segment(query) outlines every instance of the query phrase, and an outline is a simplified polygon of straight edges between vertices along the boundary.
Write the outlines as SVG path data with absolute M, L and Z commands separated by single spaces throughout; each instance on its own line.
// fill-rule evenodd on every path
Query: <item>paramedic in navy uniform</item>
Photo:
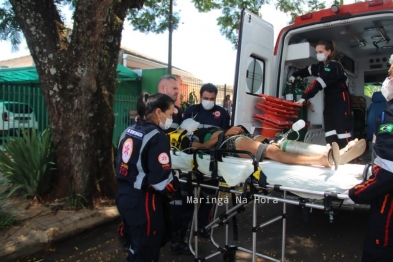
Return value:
M 164 94 L 157 94 L 151 95 L 144 93 L 138 98 L 137 109 L 139 117 L 136 124 L 129 127 L 118 148 L 116 163 L 116 173 L 118 184 L 118 191 L 116 197 L 117 207 L 129 233 L 128 238 L 131 244 L 129 250 L 128 261 L 139 262 L 152 261 L 156 262 L 159 258 L 160 247 L 164 244 L 167 217 L 168 212 L 166 207 L 168 199 L 167 195 L 171 195 L 177 190 L 179 183 L 177 177 L 172 174 L 169 139 L 164 130 L 168 129 L 172 122 L 172 116 L 174 108 L 173 99 Z
M 314 76 L 318 78 L 311 83 L 310 87 L 302 93 L 302 98 L 296 103 L 301 103 L 315 96 L 320 90 L 324 90 L 324 109 L 323 113 L 324 121 L 325 137 L 327 143 L 337 142 L 340 148 L 344 148 L 351 139 L 352 122 L 351 107 L 351 100 L 347 84 L 347 77 L 342 65 L 337 60 L 337 51 L 334 42 L 329 40 L 320 40 L 317 44 L 316 48 L 317 58 L 320 62 L 297 71 L 293 73 L 289 80 L 293 82 L 296 77 L 303 77 Z
M 171 209 L 171 213 L 173 221 L 174 231 L 171 239 L 170 248 L 171 251 L 177 254 L 189 254 L 190 252 L 188 245 L 184 240 L 186 235 L 187 227 L 182 226 L 182 219 L 184 215 L 183 204 L 182 198 L 180 190 L 178 190 L 175 195 L 173 200 L 169 202 Z M 160 78 L 158 85 L 158 92 L 167 95 L 173 99 L 174 103 L 176 102 L 179 92 L 178 82 L 176 76 L 172 75 L 165 75 Z M 178 129 L 183 120 L 182 113 L 181 109 L 176 105 L 174 105 L 173 121 L 170 127 L 164 132 L 169 133 Z
M 179 92 L 179 88 L 178 83 L 176 76 L 172 75 L 163 75 L 159 81 L 158 86 L 158 92 L 164 94 L 165 94 L 172 98 L 174 102 L 175 103 L 178 97 Z M 176 105 L 173 106 L 175 106 L 173 116 L 173 121 L 171 127 L 165 132 L 171 132 L 177 129 L 183 120 L 182 113 L 183 113 L 180 108 Z
M 393 167 L 393 55 L 390 60 L 391 66 L 389 70 L 389 75 L 382 86 L 381 91 L 388 102 L 386 107 L 380 117 L 376 118 L 375 131 L 373 141 L 373 149 L 376 156 L 372 169 L 372 174 L 367 181 L 355 186 L 349 190 L 349 196 L 355 203 L 370 204 L 370 215 L 363 249 L 362 262 L 388 262 L 393 261 Z
M 183 119 L 192 118 L 196 121 L 200 123 L 200 128 L 217 127 L 225 129 L 229 128 L 230 121 L 230 117 L 228 112 L 222 107 L 215 104 L 218 91 L 217 87 L 210 83 L 202 85 L 200 91 L 200 95 L 201 103 L 199 104 L 191 105 L 187 107 L 184 113 Z
M 187 107 L 184 113 L 183 120 L 191 118 L 200 123 L 198 128 L 216 128 L 222 130 L 229 129 L 230 117 L 228 111 L 222 107 L 215 104 L 218 91 L 217 87 L 210 83 L 202 85 L 200 92 L 201 103 Z M 210 223 L 213 204 L 206 200 L 207 197 L 212 198 L 215 194 L 215 190 L 211 189 L 202 188 L 201 193 L 203 198 L 200 204 L 198 216 L 198 226 L 200 231 L 200 236 L 206 237 L 206 238 L 210 236 L 210 232 L 206 232 L 203 228 Z M 218 186 L 218 181 L 212 180 L 206 183 L 214 186 Z M 188 209 L 193 209 L 192 205 L 188 205 Z M 187 217 L 188 212 L 185 212 L 185 216 Z M 183 197 L 183 204 L 186 200 Z M 189 219 L 183 219 L 186 221 Z

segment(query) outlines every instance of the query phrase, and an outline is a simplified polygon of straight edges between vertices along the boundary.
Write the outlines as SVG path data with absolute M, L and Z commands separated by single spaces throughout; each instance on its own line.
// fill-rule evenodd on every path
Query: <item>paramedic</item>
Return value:
M 337 51 L 334 42 L 329 40 L 322 40 L 317 43 L 316 50 L 318 63 L 299 70 L 293 73 L 289 80 L 293 82 L 296 77 L 303 77 L 314 76 L 318 78 L 311 83 L 310 87 L 303 92 L 302 97 L 297 103 L 301 103 L 315 96 L 320 90 L 324 89 L 324 112 L 323 110 L 325 135 L 327 143 L 337 142 L 341 149 L 351 140 L 352 121 L 351 108 L 351 100 L 347 84 L 347 77 L 344 68 L 337 60 Z
M 230 123 L 230 119 L 229 112 L 222 107 L 215 104 L 218 91 L 217 87 L 210 83 L 202 85 L 200 91 L 200 95 L 201 103 L 199 104 L 191 105 L 185 110 L 183 119 L 192 118 L 201 124 L 200 128 L 203 127 L 211 127 L 228 128 Z
M 203 84 L 200 90 L 200 96 L 201 102 L 200 104 L 192 105 L 186 108 L 183 119 L 191 118 L 200 123 L 199 128 L 208 128 L 225 129 L 229 127 L 230 121 L 230 117 L 229 112 L 222 107 L 215 104 L 218 91 L 217 87 L 211 83 Z M 199 222 L 198 224 L 201 230 L 200 235 L 204 237 L 209 237 L 210 233 L 205 231 L 204 231 L 203 227 L 209 223 L 211 215 L 213 204 L 207 202 L 205 197 L 215 195 L 215 190 L 203 188 L 202 190 L 202 194 L 205 198 L 201 201 L 199 209 L 198 218 Z M 211 185 L 217 185 L 218 181 L 210 181 Z
M 181 193 L 179 189 L 175 195 L 174 199 L 169 203 L 171 208 L 171 214 L 173 217 L 174 232 L 170 247 L 171 251 L 178 253 L 190 253 L 188 246 L 184 241 L 185 230 L 181 231 L 178 227 L 181 222 L 182 211 L 183 213 L 182 206 Z M 158 93 L 165 94 L 169 96 L 175 103 L 177 99 L 179 92 L 178 82 L 176 76 L 172 75 L 165 75 L 160 78 L 158 83 L 157 88 Z M 178 128 L 182 121 L 182 111 L 178 106 L 174 105 L 174 111 L 172 117 L 172 124 L 167 130 L 163 131 L 167 133 L 174 131 Z M 118 229 L 120 241 L 127 250 L 129 246 L 127 239 L 127 232 L 121 223 Z M 124 137 L 126 129 L 121 136 Z
M 363 262 L 380 261 L 393 261 L 393 220 L 391 216 L 393 212 L 393 156 L 392 152 L 393 144 L 393 54 L 390 60 L 391 64 L 388 77 L 382 85 L 381 91 L 388 102 L 386 107 L 383 112 L 377 119 L 375 125 L 375 132 L 373 140 L 373 149 L 376 156 L 372 168 L 372 173 L 368 180 L 356 186 L 349 190 L 349 197 L 356 203 L 370 204 L 370 217 L 366 233 L 365 243 L 364 241 L 362 260 Z
M 164 94 L 150 95 L 144 92 L 139 98 L 137 104 L 138 119 L 136 124 L 128 127 L 125 136 L 120 142 L 118 149 L 116 163 L 116 175 L 118 183 L 118 189 L 116 197 L 116 204 L 128 232 L 128 239 L 130 243 L 128 261 L 136 261 L 140 262 L 151 261 L 158 261 L 160 249 L 168 238 L 170 221 L 168 215 L 168 198 L 177 190 L 179 183 L 177 177 L 172 174 L 169 139 L 164 131 L 170 127 L 174 108 L 173 99 Z
M 172 98 L 175 104 L 177 97 L 179 93 L 179 89 L 177 80 L 176 76 L 172 75 L 163 75 L 165 76 L 161 77 L 158 83 L 157 90 L 158 88 L 158 93 L 165 94 Z M 173 119 L 171 127 L 164 131 L 167 133 L 173 131 L 177 128 L 178 128 L 181 123 L 183 119 L 182 116 L 182 112 L 180 108 L 178 106 L 174 105 Z M 119 140 L 123 139 L 125 134 L 125 130 L 121 135 Z M 126 124 L 127 127 L 133 123 L 134 122 L 129 122 L 129 124 Z M 129 112 L 133 111 L 135 110 L 129 110 L 131 111 Z M 135 116 L 134 115 L 133 121 L 134 120 Z
M 176 102 L 179 93 L 179 89 L 178 82 L 176 76 L 172 75 L 165 75 L 159 80 L 158 87 L 158 92 L 167 95 L 173 99 L 174 103 Z M 171 127 L 167 130 L 166 131 L 167 133 L 173 131 L 178 128 L 182 121 L 183 119 L 181 110 L 176 104 L 175 107 L 173 115 L 173 121 Z
M 171 240 L 170 246 L 170 250 L 178 254 L 186 254 L 190 253 L 190 251 L 187 243 L 184 241 L 187 228 L 183 228 L 181 227 L 184 210 L 182 202 L 182 197 L 179 189 L 175 194 L 175 196 L 173 200 L 169 202 L 170 206 L 173 223 L 174 231 Z M 158 83 L 158 92 L 169 96 L 173 99 L 174 103 L 176 102 L 179 92 L 178 82 L 176 76 L 172 75 L 165 75 L 161 77 Z M 169 133 L 175 131 L 179 126 L 183 120 L 182 115 L 182 111 L 176 104 L 175 106 L 173 116 L 173 121 L 170 127 L 164 132 Z

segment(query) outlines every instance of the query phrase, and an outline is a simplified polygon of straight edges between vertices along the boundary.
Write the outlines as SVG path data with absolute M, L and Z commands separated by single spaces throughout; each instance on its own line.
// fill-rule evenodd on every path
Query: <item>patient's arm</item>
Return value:
M 213 133 L 210 139 L 207 141 L 203 143 L 197 142 L 192 142 L 191 145 L 192 148 L 211 148 L 215 147 L 218 141 L 218 135 L 223 132 L 222 131 L 218 131 L 214 133 Z

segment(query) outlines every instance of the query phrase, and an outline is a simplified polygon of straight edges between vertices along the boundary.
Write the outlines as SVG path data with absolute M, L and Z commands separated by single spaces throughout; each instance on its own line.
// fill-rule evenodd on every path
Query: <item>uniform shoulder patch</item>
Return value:
M 393 124 L 383 124 L 381 125 L 380 125 L 378 133 L 380 134 L 383 133 L 393 133 Z
M 133 148 L 133 140 L 130 138 L 129 138 L 123 143 L 122 152 L 122 161 L 127 164 L 132 154 Z
M 169 157 L 167 153 L 163 152 L 164 153 L 160 153 L 158 157 L 159 164 L 160 162 L 163 166 L 164 165 L 169 163 Z

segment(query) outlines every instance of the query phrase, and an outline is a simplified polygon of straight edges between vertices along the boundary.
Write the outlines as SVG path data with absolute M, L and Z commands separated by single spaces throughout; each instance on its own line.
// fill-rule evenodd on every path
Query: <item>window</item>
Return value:
M 262 94 L 264 90 L 264 85 L 263 87 L 264 79 L 264 68 L 265 66 L 263 61 L 253 57 L 249 57 L 248 62 L 247 72 L 246 79 L 246 91 L 247 93 L 256 94 Z
M 374 92 L 376 92 L 380 91 L 382 86 L 381 83 L 366 83 L 364 87 L 364 95 L 370 98 L 371 98 Z
M 10 112 L 15 113 L 30 114 L 34 111 L 32 109 L 29 105 L 25 104 L 17 103 L 13 103 L 11 104 L 5 104 L 6 109 Z

